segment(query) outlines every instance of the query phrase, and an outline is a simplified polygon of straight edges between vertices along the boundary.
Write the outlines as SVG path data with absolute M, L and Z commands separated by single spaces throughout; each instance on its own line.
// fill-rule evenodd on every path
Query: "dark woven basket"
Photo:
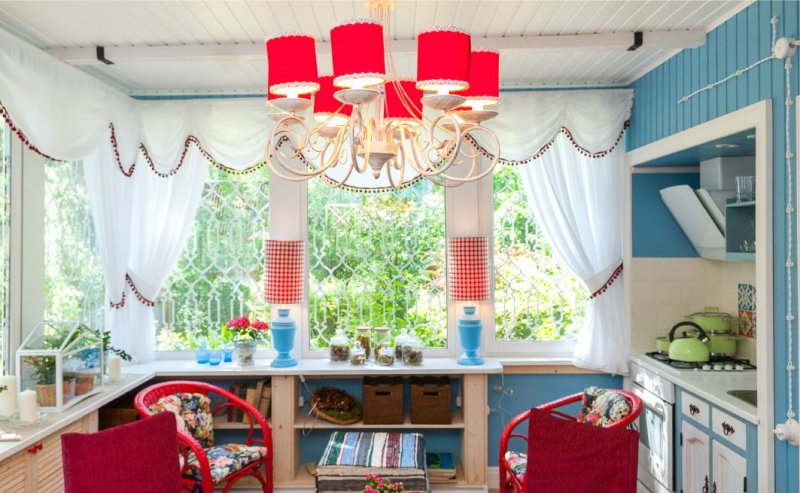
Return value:
M 363 424 L 400 424 L 404 423 L 403 388 L 403 377 L 364 377 L 363 384 Z
M 449 377 L 443 376 L 441 377 L 411 377 L 410 392 L 410 419 L 412 424 L 452 424 L 452 416 L 451 385 Z

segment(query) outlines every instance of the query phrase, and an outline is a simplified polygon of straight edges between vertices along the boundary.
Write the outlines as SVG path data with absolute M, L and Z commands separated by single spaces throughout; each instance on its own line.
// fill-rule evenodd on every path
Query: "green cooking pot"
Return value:
M 710 340 L 709 344 L 709 348 L 711 355 L 718 356 L 736 356 L 737 346 L 740 337 L 729 331 L 727 332 L 709 332 L 708 336 Z
M 664 336 L 656 338 L 656 347 L 657 351 L 664 354 L 668 354 L 670 345 L 670 341 L 669 337 Z
M 669 358 L 673 360 L 685 362 L 708 362 L 710 357 L 709 338 L 704 329 L 699 325 L 693 322 L 680 322 L 671 328 L 669 335 L 670 342 L 669 353 Z M 680 338 L 675 337 L 676 330 L 682 327 L 689 327 L 697 332 L 697 336 L 687 336 Z
M 718 307 L 710 306 L 706 306 L 703 312 L 699 312 L 686 316 L 686 319 L 700 326 L 708 333 L 726 333 L 731 331 L 731 323 L 733 316 L 729 314 L 720 312 Z

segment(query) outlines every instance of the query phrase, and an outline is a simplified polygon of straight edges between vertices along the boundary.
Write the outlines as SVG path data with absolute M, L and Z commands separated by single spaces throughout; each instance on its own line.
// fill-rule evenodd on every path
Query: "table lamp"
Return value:
M 476 307 L 473 302 L 490 299 L 488 263 L 488 241 L 486 237 L 459 237 L 448 239 L 448 292 L 449 300 L 468 302 L 464 307 L 464 314 L 458 318 L 457 325 L 459 331 L 460 343 L 464 352 L 456 362 L 461 365 L 482 365 L 485 361 L 477 354 L 480 346 L 482 326 L 481 320 L 476 314 Z
M 265 301 L 271 304 L 286 305 L 302 303 L 304 296 L 305 250 L 305 242 L 301 240 L 265 240 Z M 280 368 L 296 366 L 298 362 L 289 355 L 293 348 L 296 331 L 296 323 L 289 315 L 289 308 L 281 305 L 278 309 L 278 317 L 273 319 L 271 323 L 271 330 L 273 345 L 278 354 L 270 366 Z

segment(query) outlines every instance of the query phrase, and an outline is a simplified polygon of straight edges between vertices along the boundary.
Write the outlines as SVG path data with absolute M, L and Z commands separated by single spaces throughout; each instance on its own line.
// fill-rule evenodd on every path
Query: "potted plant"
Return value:
M 381 478 L 381 476 L 374 474 L 365 474 L 366 483 L 364 489 L 364 493 L 402 493 L 404 490 L 404 486 L 402 482 L 392 482 L 386 479 Z
M 269 325 L 265 322 L 258 320 L 251 321 L 246 317 L 237 317 L 226 322 L 226 329 L 232 332 L 235 349 L 236 362 L 240 366 L 249 366 L 254 365 L 254 357 L 258 341 L 262 339 L 264 331 L 269 330 Z
M 55 356 L 45 355 L 47 356 L 32 356 L 27 358 L 29 363 L 33 366 L 34 371 L 33 376 L 36 382 L 36 391 L 40 406 L 46 407 L 56 407 L 56 360 Z M 69 384 L 66 380 L 64 383 L 65 396 L 68 394 Z

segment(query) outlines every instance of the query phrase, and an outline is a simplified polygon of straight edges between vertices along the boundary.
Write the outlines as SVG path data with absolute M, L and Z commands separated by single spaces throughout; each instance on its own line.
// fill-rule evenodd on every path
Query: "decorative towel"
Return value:
M 638 460 L 639 432 L 628 429 L 609 429 L 554 417 L 548 412 L 533 408 L 530 415 L 528 438 L 528 459 L 525 477 L 526 493 L 576 493 L 580 492 L 605 493 L 635 493 Z
M 322 493 L 363 491 L 365 484 L 365 475 L 370 473 L 378 475 L 393 482 L 402 482 L 406 492 L 423 492 L 428 491 L 425 456 L 425 443 L 423 435 L 414 433 L 351 432 L 337 431 L 332 434 L 317 467 L 317 490 Z

